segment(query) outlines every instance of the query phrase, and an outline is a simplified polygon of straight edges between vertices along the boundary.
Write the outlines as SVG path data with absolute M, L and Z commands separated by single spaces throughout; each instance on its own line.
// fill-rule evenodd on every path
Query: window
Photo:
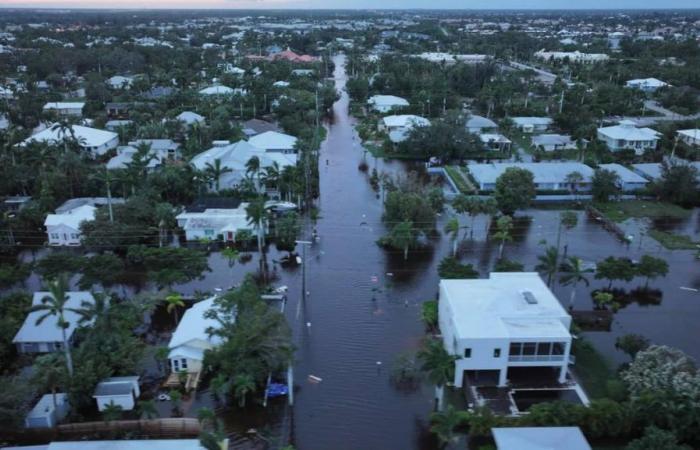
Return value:
M 565 353 L 566 343 L 562 342 L 555 342 L 557 343 L 553 343 L 553 347 L 552 352 L 553 355 L 562 355 Z
M 536 349 L 536 343 L 524 343 L 523 346 L 523 352 L 522 354 L 527 356 L 531 355 L 535 355 Z
M 511 343 L 510 346 L 509 355 L 512 356 L 520 356 L 522 353 L 522 343 Z
M 181 367 L 183 370 L 187 369 L 187 359 L 183 358 L 182 360 L 181 358 Z
M 500 358 L 501 354 L 501 349 L 499 348 L 495 348 L 493 354 L 494 358 Z
M 173 371 L 175 372 L 179 372 L 179 360 L 175 359 L 173 361 L 172 359 L 173 365 Z
M 205 231 L 205 235 L 208 236 L 213 236 L 214 234 L 214 230 L 208 229 L 206 230 Z
M 546 355 L 546 356 L 550 355 L 551 351 L 551 343 L 538 343 L 537 346 L 537 355 Z
M 55 240 L 59 239 L 59 234 L 57 233 L 51 233 L 50 237 Z
M 62 343 L 60 342 L 54 342 L 53 344 L 54 350 L 61 350 L 62 348 Z
M 464 353 L 464 358 L 471 358 L 472 349 L 470 348 L 465 348 Z
M 71 238 L 74 239 L 78 239 L 78 235 L 76 234 L 71 234 Z

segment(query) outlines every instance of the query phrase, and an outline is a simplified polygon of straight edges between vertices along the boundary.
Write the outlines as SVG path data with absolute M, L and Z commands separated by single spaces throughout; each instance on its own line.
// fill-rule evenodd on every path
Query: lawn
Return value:
M 458 166 L 445 166 L 445 170 L 447 174 L 454 182 L 457 187 L 461 193 L 468 194 L 472 194 L 474 190 L 472 186 L 468 184 L 467 180 L 465 179 L 466 175 L 462 173 Z
M 589 342 L 579 338 L 573 342 L 573 353 L 577 359 L 573 370 L 588 395 L 591 399 L 608 397 L 608 381 L 615 378 L 614 372 L 612 370 L 608 361 L 599 353 L 595 349 Z
M 691 237 L 684 235 L 676 234 L 658 230 L 649 230 L 648 235 L 657 241 L 666 248 L 672 250 L 696 250 L 700 248 L 700 242 L 693 241 Z
M 593 206 L 611 220 L 618 222 L 623 222 L 628 219 L 633 218 L 658 218 L 667 217 L 683 219 L 689 217 L 692 212 L 679 206 L 669 203 L 639 200 L 632 200 L 628 201 L 603 203 L 595 203 Z

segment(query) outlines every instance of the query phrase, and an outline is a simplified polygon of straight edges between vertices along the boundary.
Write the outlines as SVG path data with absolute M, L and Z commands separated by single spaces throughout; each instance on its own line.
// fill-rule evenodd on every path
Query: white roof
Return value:
M 186 311 L 172 336 L 168 345 L 171 355 L 177 354 L 183 350 L 178 348 L 184 346 L 193 341 L 201 341 L 209 343 L 213 346 L 217 345 L 221 342 L 221 338 L 217 336 L 209 336 L 207 332 L 208 328 L 218 328 L 221 324 L 214 319 L 206 318 L 205 313 L 213 307 L 216 296 L 196 303 Z
M 113 450 L 143 450 L 146 448 L 149 450 L 206 450 L 200 444 L 198 439 L 152 439 L 147 440 L 126 440 L 82 441 L 71 441 L 53 442 L 46 445 L 26 447 L 9 447 L 5 450 Z
M 199 230 L 208 229 L 215 230 L 219 232 L 230 231 L 236 231 L 242 229 L 250 229 L 246 208 L 249 203 L 241 203 L 238 208 L 232 209 L 213 209 L 215 208 L 206 209 L 202 212 L 186 212 L 179 214 L 176 218 L 184 230 Z
M 47 417 L 55 411 L 53 398 L 53 394 L 45 394 L 40 399 L 26 416 L 26 418 L 43 418 Z M 56 393 L 56 403 L 59 408 L 68 401 L 68 395 L 65 393 Z
M 591 447 L 584 436 L 579 427 L 511 427 L 507 428 L 492 428 L 492 433 L 498 450 L 591 450 Z
M 540 134 L 532 137 L 532 143 L 537 146 L 538 145 L 565 145 L 572 144 L 575 142 L 570 138 L 572 137 L 567 135 L 553 134 Z
M 177 120 L 184 122 L 187 124 L 191 124 L 197 122 L 201 122 L 206 121 L 204 117 L 194 112 L 190 111 L 185 111 L 176 116 Z
M 688 137 L 694 139 L 700 139 L 700 129 L 687 129 L 683 130 L 679 130 L 676 132 L 680 135 Z
M 494 272 L 486 279 L 440 280 L 440 286 L 446 297 L 439 300 L 449 302 L 457 338 L 465 339 L 492 338 L 518 338 L 541 337 L 567 339 L 571 336 L 567 328 L 571 318 L 537 273 L 500 273 Z M 538 303 L 532 304 L 528 303 L 523 294 L 527 290 L 533 295 Z
M 646 183 L 649 181 L 638 174 L 627 168 L 619 164 L 615 163 L 608 164 L 600 164 L 599 168 L 611 171 L 617 174 L 623 183 Z
M 61 110 L 68 109 L 83 109 L 85 104 L 84 102 L 50 102 L 43 105 L 43 110 L 52 110 L 57 109 Z
M 222 178 L 235 175 L 239 177 L 246 171 L 246 164 L 253 156 L 258 157 L 261 169 L 271 166 L 276 162 L 281 169 L 287 166 L 292 166 L 296 164 L 297 158 L 296 154 L 287 154 L 279 152 L 267 152 L 263 149 L 253 146 L 249 142 L 241 140 L 233 144 L 222 146 L 215 146 L 208 150 L 197 155 L 191 160 L 191 164 L 200 170 L 205 170 L 208 163 L 213 165 L 216 159 L 221 159 L 221 166 L 232 169 L 233 173 L 224 174 Z
M 484 143 L 496 142 L 501 143 L 511 143 L 511 141 L 507 138 L 501 134 L 495 133 L 483 133 L 479 135 L 480 140 Z
M 297 137 L 274 131 L 267 131 L 250 138 L 248 142 L 255 147 L 265 150 L 293 150 L 297 142 Z
M 368 98 L 368 104 L 371 104 L 377 106 L 393 107 L 394 106 L 409 106 L 409 102 L 403 98 L 391 95 L 376 95 Z
M 44 223 L 45 226 L 55 226 L 64 225 L 76 230 L 79 230 L 81 222 L 94 220 L 96 208 L 91 205 L 85 204 L 63 213 L 49 214 L 47 216 Z
M 656 88 L 666 86 L 669 84 L 656 78 L 646 78 L 644 79 L 634 79 L 626 81 L 626 85 L 632 87 L 654 87 Z
M 278 87 L 287 87 L 291 84 L 287 81 L 283 81 L 282 80 L 278 81 L 277 80 L 274 84 L 273 82 L 273 86 Z
M 466 128 L 496 128 L 497 124 L 490 119 L 482 116 L 476 115 L 471 115 L 466 122 Z
M 117 154 L 106 163 L 106 168 L 110 170 L 119 169 L 123 169 L 127 167 L 127 165 L 133 161 L 133 158 L 139 150 L 132 146 L 117 147 Z M 167 156 L 167 150 L 158 151 L 158 150 L 151 149 L 149 153 L 150 158 L 146 166 L 149 168 L 153 168 L 157 167 L 161 164 L 161 160 Z
M 233 89 L 226 86 L 220 85 L 218 86 L 213 86 L 205 88 L 198 92 L 202 95 L 229 95 L 234 93 Z
M 539 163 L 499 163 L 469 164 L 468 169 L 478 182 L 483 183 L 495 183 L 498 177 L 504 173 L 509 168 L 514 167 L 528 170 L 532 173 L 536 184 L 551 183 L 561 183 L 565 181 L 568 174 L 575 172 L 580 173 L 583 177 L 584 182 L 590 182 L 594 173 L 593 169 L 584 164 L 576 162 L 541 162 Z
M 80 143 L 80 147 L 99 147 L 113 140 L 118 138 L 118 134 L 108 131 L 77 125 L 71 125 L 73 132 Z M 67 132 L 62 132 L 60 128 L 54 128 L 55 124 L 53 124 L 42 131 L 31 136 L 22 143 L 26 145 L 32 141 L 52 143 L 58 143 L 72 136 Z
M 388 127 L 402 127 L 425 126 L 429 126 L 430 122 L 429 120 L 419 116 L 415 115 L 391 115 L 383 118 L 384 125 Z
M 513 117 L 512 119 L 515 124 L 519 126 L 530 125 L 546 125 L 546 126 L 550 125 L 553 121 L 550 117 Z
M 636 172 L 640 173 L 652 179 L 657 179 L 661 177 L 661 163 L 635 163 L 637 164 L 632 164 L 632 166 Z
M 637 128 L 632 121 L 623 120 L 618 125 L 607 127 L 599 128 L 597 132 L 611 139 L 617 140 L 636 141 L 644 141 L 659 140 L 660 133 L 650 128 Z
M 28 314 L 23 324 L 13 339 L 14 343 L 62 342 L 62 334 L 61 329 L 58 325 L 58 319 L 54 316 L 49 316 L 39 325 L 36 324 L 37 319 L 46 313 L 42 311 L 35 311 Z M 90 292 L 82 291 L 72 291 L 66 293 L 67 299 L 65 306 L 68 308 L 80 309 L 83 301 L 94 303 L 94 298 Z M 71 311 L 64 311 L 64 317 L 69 325 L 65 332 L 69 340 L 76 328 L 81 317 L 76 313 Z M 43 297 L 50 297 L 51 293 L 42 291 L 33 294 L 32 306 L 41 305 Z

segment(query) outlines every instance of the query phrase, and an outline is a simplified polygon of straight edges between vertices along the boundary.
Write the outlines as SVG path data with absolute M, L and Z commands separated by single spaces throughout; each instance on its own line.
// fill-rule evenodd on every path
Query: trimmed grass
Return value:
M 592 205 L 609 219 L 615 222 L 623 222 L 628 219 L 633 218 L 654 218 L 669 217 L 682 219 L 691 216 L 691 211 L 670 203 L 639 200 L 604 203 L 596 203 Z
M 681 235 L 658 230 L 649 230 L 648 235 L 657 241 L 666 248 L 670 250 L 697 250 L 700 246 L 700 242 L 693 241 L 692 238 L 686 235 Z
M 589 342 L 580 338 L 573 341 L 573 353 L 576 358 L 576 363 L 573 367 L 573 371 L 582 385 L 588 395 L 591 399 L 608 397 L 607 382 L 616 377 L 608 361 L 599 353 L 595 349 Z
M 445 170 L 447 174 L 454 182 L 457 187 L 461 193 L 468 194 L 473 193 L 473 188 L 467 183 L 465 179 L 465 175 L 461 172 L 460 168 L 456 166 L 445 166 Z

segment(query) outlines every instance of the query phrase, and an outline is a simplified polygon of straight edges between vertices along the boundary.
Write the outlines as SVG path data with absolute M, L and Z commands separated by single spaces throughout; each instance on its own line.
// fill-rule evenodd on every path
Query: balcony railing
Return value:
M 507 359 L 511 362 L 559 362 L 564 361 L 564 355 L 512 355 Z

